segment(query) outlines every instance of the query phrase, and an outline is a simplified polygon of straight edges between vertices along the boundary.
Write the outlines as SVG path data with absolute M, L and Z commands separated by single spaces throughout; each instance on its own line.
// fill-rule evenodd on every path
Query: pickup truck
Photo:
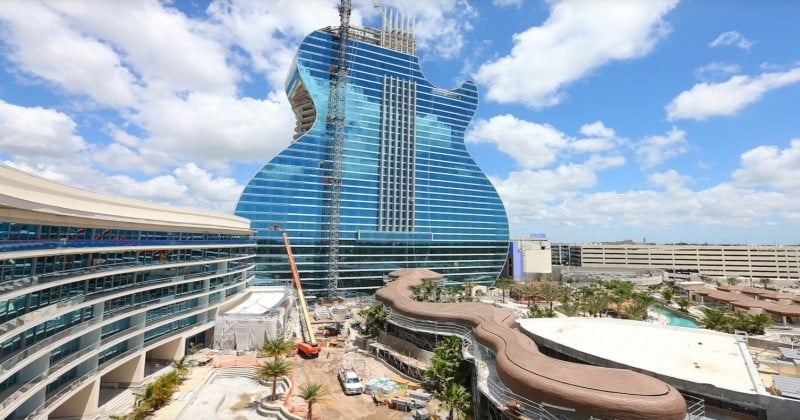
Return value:
M 357 395 L 363 393 L 363 385 L 357 373 L 352 369 L 343 367 L 339 369 L 338 377 L 341 384 L 346 395 Z

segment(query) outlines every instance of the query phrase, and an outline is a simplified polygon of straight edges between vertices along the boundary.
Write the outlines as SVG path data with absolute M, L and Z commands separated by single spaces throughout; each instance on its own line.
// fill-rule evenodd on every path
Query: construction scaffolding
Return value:
M 247 300 L 224 314 L 220 314 L 216 317 L 212 349 L 219 350 L 250 351 L 260 349 L 265 341 L 284 336 L 284 332 L 287 326 L 287 321 L 294 298 L 288 291 L 277 291 L 264 292 L 256 291 L 251 293 Z

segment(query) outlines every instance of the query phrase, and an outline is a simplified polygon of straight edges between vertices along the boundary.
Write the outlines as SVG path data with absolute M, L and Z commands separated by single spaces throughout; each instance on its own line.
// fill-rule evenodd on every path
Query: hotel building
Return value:
M 235 214 L 251 220 L 258 244 L 257 282 L 282 281 L 290 277 L 284 248 L 279 232 L 269 228 L 279 224 L 290 237 L 302 281 L 309 294 L 368 295 L 381 286 L 387 273 L 400 268 L 424 267 L 443 273 L 452 284 L 468 280 L 488 284 L 495 280 L 506 262 L 509 240 L 508 222 L 504 206 L 491 182 L 472 159 L 464 143 L 464 133 L 478 105 L 477 85 L 468 81 L 451 90 L 434 87 L 423 75 L 417 55 L 412 25 L 395 15 L 380 29 L 350 27 L 317 29 L 300 43 L 285 89 L 297 119 L 294 141 L 256 173 L 241 195 Z
M 151 361 L 167 363 L 184 355 L 190 343 L 210 345 L 214 321 L 222 307 L 231 307 L 242 297 L 253 272 L 251 231 L 247 220 L 234 216 L 173 208 L 93 193 L 49 181 L 0 165 L 0 418 L 96 418 L 102 387 L 124 388 L 141 384 Z

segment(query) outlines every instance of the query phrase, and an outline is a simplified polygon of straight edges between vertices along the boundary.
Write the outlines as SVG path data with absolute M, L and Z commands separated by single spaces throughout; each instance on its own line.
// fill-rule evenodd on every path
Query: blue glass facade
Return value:
M 367 293 L 383 284 L 383 275 L 398 268 L 426 267 L 446 275 L 451 282 L 473 281 L 492 282 L 502 270 L 508 251 L 508 222 L 502 200 L 465 148 L 464 133 L 478 105 L 477 87 L 469 81 L 453 90 L 438 89 L 425 79 L 416 56 L 384 47 L 368 37 L 352 37 L 348 42 L 339 231 L 339 292 L 346 295 Z M 313 293 L 325 294 L 328 287 L 328 261 L 330 238 L 326 220 L 331 207 L 332 143 L 325 126 L 332 120 L 327 113 L 332 73 L 335 66 L 337 37 L 330 28 L 313 32 L 302 42 L 285 87 L 297 119 L 295 140 L 256 174 L 243 191 L 235 213 L 251 220 L 258 244 L 257 281 L 284 281 L 291 276 L 279 233 L 268 228 L 277 223 L 289 234 L 304 287 Z

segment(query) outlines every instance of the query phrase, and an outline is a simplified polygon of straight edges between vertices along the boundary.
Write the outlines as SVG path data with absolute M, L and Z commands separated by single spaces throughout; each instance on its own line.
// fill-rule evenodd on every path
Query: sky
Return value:
M 380 9 L 398 8 L 414 19 L 422 70 L 435 85 L 451 89 L 466 78 L 478 83 L 481 101 L 465 139 L 469 152 L 495 185 L 506 206 L 513 238 L 544 232 L 554 242 L 642 241 L 664 243 L 800 244 L 800 47 L 799 2 L 788 0 L 749 1 L 741 0 L 472 0 L 353 0 L 352 24 L 380 27 Z M 0 162 L 68 185 L 155 202 L 232 213 L 243 188 L 256 171 L 290 143 L 295 122 L 282 87 L 298 44 L 314 29 L 338 24 L 337 0 L 119 0 L 5 0 L 0 8 Z

